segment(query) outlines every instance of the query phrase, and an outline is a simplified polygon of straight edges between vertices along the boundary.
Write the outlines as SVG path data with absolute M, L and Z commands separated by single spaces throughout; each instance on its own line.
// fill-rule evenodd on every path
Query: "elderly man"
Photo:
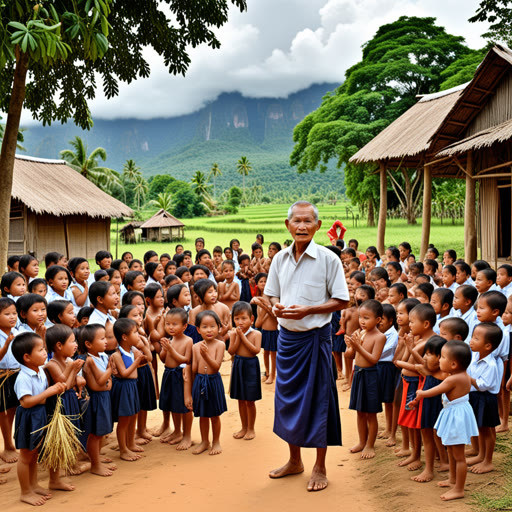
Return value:
M 301 447 L 313 447 L 317 449 L 317 458 L 307 487 L 308 491 L 324 490 L 328 484 L 325 463 L 327 445 L 341 445 L 341 428 L 335 379 L 332 371 L 331 338 L 330 321 L 332 312 L 346 307 L 349 297 L 341 261 L 334 253 L 314 243 L 313 238 L 321 226 L 316 206 L 304 201 L 298 201 L 291 206 L 285 223 L 294 240 L 290 247 L 280 252 L 274 257 L 263 296 L 257 300 L 271 305 L 280 325 L 278 344 L 274 432 L 289 444 L 290 459 L 283 467 L 269 472 L 272 479 L 304 472 L 304 467 L 301 458 Z

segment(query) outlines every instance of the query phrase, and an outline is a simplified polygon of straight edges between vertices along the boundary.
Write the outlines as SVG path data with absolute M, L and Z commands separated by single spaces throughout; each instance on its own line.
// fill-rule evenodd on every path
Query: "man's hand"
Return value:
M 276 316 L 286 319 L 295 320 L 299 320 L 310 314 L 310 308 L 306 306 L 296 305 L 292 305 L 278 310 L 279 314 L 276 313 Z M 277 308 L 278 304 L 273 307 Z

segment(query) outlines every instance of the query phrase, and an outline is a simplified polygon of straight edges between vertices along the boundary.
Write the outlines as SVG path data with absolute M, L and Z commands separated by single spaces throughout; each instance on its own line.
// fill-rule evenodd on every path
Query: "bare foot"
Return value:
M 274 381 L 275 380 L 271 377 L 268 377 L 266 381 L 265 380 L 265 384 L 269 385 L 273 383 Z
M 151 441 L 150 440 L 142 437 L 135 437 L 135 443 L 140 446 L 142 446 L 147 444 Z
M 137 434 L 137 436 L 148 440 L 148 441 L 152 441 L 153 437 L 147 430 L 145 430 L 140 433 Z
M 247 432 L 243 438 L 245 440 L 253 440 L 256 436 L 255 431 L 253 430 L 247 430 Z
M 365 445 L 362 443 L 357 443 L 359 444 L 355 445 L 351 448 L 348 450 L 352 453 L 356 453 L 360 452 L 364 449 Z
M 410 455 L 410 456 L 399 462 L 397 465 L 401 467 L 407 466 L 412 463 L 416 461 L 415 457 L 412 455 Z
M 246 434 L 247 430 L 245 429 L 241 429 L 240 431 L 233 433 L 233 437 L 236 439 L 243 439 Z
M 178 444 L 182 441 L 183 437 L 183 435 L 181 434 L 175 437 L 171 440 L 169 442 L 170 445 L 174 445 Z
M 386 430 L 381 432 L 377 435 L 378 440 L 379 439 L 387 439 L 391 437 L 391 433 L 389 431 Z
M 113 472 L 111 469 L 102 464 L 100 464 L 97 466 L 91 467 L 91 473 L 99 476 L 106 477 L 112 476 Z
M 111 458 L 107 457 L 101 457 L 100 460 L 101 463 L 111 463 L 114 461 Z
M 9 464 L 10 464 L 14 463 L 18 461 L 18 452 L 15 450 L 4 450 L 4 451 L 0 453 L 0 459 Z
M 351 389 L 351 385 L 349 384 L 347 384 L 343 386 L 342 389 L 343 392 L 349 391 Z
M 40 495 L 36 493 L 29 493 L 27 494 L 22 494 L 20 497 L 20 501 L 34 506 L 40 506 L 45 505 L 46 501 L 45 497 Z
M 4 474 L 8 473 L 11 469 L 10 467 L 3 467 L 1 468 L 0 469 L 0 474 Z
M 434 476 L 433 472 L 429 472 L 425 469 L 423 472 L 418 475 L 411 477 L 411 480 L 422 483 L 426 482 L 430 482 L 433 478 Z
M 394 447 L 396 444 L 396 440 L 395 436 L 391 435 L 387 441 L 386 440 L 385 446 L 388 447 Z
M 509 430 L 509 428 L 508 424 L 502 425 L 504 424 L 500 424 L 500 425 L 495 428 L 497 429 L 495 429 L 497 433 L 501 433 L 508 432 Z
M 325 468 L 322 469 L 314 467 L 312 473 L 311 477 L 308 483 L 307 489 L 310 493 L 312 491 L 314 492 L 324 490 L 328 485 L 328 480 L 326 476 Z
M 51 499 L 52 497 L 52 493 L 48 490 L 50 489 L 46 489 L 38 485 L 34 489 L 33 487 L 33 492 L 39 495 L 44 496 L 46 500 Z
M 439 472 L 444 472 L 449 471 L 449 464 L 447 463 L 440 463 L 440 464 L 437 470 Z
M 482 462 L 483 461 L 483 457 L 481 457 L 478 455 L 474 457 L 467 458 L 467 464 L 469 467 Z
M 167 434 L 161 436 L 160 441 L 160 442 L 165 443 L 171 443 L 176 437 L 181 436 L 182 436 L 182 433 L 179 431 L 173 431 L 172 433 L 170 432 Z
M 192 451 L 193 454 L 197 455 L 202 453 L 210 448 L 209 442 L 207 441 L 202 441 L 200 444 L 195 447 Z
M 132 451 L 133 452 L 140 453 L 144 452 L 144 449 L 137 445 L 137 444 L 127 445 L 128 450 Z
M 468 457 L 473 457 L 478 455 L 479 453 L 479 451 L 474 449 L 475 448 L 471 448 L 465 451 L 465 456 Z
M 176 450 L 181 451 L 188 450 L 192 445 L 192 441 L 190 437 L 183 437 L 182 441 L 176 446 Z
M 288 461 L 285 465 L 269 472 L 269 478 L 275 479 L 285 477 L 291 475 L 299 474 L 304 472 L 304 467 L 302 461 L 295 463 Z
M 372 446 L 372 448 L 368 447 L 364 447 L 360 455 L 361 459 L 370 459 L 375 457 L 375 450 Z
M 121 459 L 127 461 L 136 461 L 140 459 L 142 457 L 141 456 L 129 450 L 124 451 L 126 452 L 121 452 L 120 455 Z
M 407 450 L 401 448 L 396 451 L 395 456 L 401 458 L 405 457 L 409 457 L 411 455 L 411 451 L 407 449 Z
M 210 451 L 209 450 L 209 455 L 216 455 L 222 453 L 222 449 L 220 444 L 218 441 L 217 443 L 213 443 L 213 444 Z
M 470 471 L 475 474 L 482 474 L 486 473 L 491 472 L 495 469 L 492 463 L 490 464 L 484 463 L 486 462 L 482 462 L 480 463 L 475 465 L 470 468 Z
M 455 489 L 451 489 L 451 490 L 447 492 L 440 496 L 441 500 L 446 501 L 464 498 L 464 491 L 456 491 Z
M 440 487 L 452 487 L 456 484 L 453 482 L 449 480 L 451 479 L 447 479 L 442 481 L 437 482 L 437 485 Z
M 49 484 L 49 488 L 53 490 L 68 491 L 73 491 L 76 489 L 73 485 L 62 480 L 56 480 L 58 481 L 50 482 Z
M 419 459 L 410 463 L 407 467 L 408 471 L 415 471 L 421 468 L 422 467 L 422 463 L 420 459 Z
M 91 467 L 91 463 L 89 462 L 81 462 L 81 463 L 74 464 L 76 465 L 69 471 L 68 470 L 68 474 L 73 476 L 82 474 L 87 471 L 89 471 Z
M 154 437 L 159 437 L 168 435 L 170 432 L 170 427 L 168 426 L 161 425 L 160 427 L 152 429 L 148 429 L 149 434 L 150 434 Z

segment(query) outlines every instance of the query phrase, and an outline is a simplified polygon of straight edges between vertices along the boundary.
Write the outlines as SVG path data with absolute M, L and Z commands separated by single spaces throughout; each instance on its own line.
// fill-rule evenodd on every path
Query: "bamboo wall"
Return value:
M 488 178 L 480 181 L 480 190 L 479 188 L 480 202 L 481 234 L 481 243 L 482 259 L 488 261 L 491 265 L 497 259 L 497 252 L 498 206 L 499 202 L 498 197 L 497 178 Z

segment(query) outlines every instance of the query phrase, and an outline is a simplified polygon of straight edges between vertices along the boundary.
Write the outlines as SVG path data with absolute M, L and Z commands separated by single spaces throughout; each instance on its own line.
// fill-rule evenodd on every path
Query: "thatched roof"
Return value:
M 138 221 L 132 221 L 125 225 L 120 229 L 120 231 L 124 231 L 128 229 L 136 229 L 141 227 L 143 223 L 144 222 Z
M 430 147 L 430 141 L 447 115 L 459 98 L 466 84 L 438 93 L 423 96 L 419 101 L 398 118 L 367 144 L 351 157 L 350 161 L 354 163 L 364 163 L 384 161 L 393 162 L 397 164 L 402 160 L 405 167 L 415 167 L 419 165 L 424 154 Z
M 71 168 L 62 160 L 43 159 L 26 156 L 16 155 L 14 167 L 13 179 L 12 198 L 19 200 L 36 213 L 41 214 L 45 213 L 57 216 L 74 215 L 83 215 L 106 218 L 126 216 L 133 217 L 133 210 L 104 192 L 87 179 Z
M 154 215 L 140 226 L 142 229 L 149 228 L 177 227 L 184 227 L 185 225 L 165 210 L 161 209 Z

